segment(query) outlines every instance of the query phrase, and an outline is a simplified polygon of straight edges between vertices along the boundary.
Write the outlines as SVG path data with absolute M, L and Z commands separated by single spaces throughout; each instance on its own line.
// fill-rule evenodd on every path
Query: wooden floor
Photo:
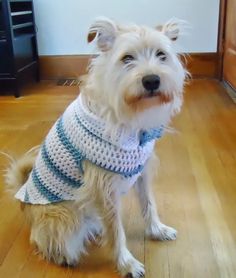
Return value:
M 181 278 L 199 278 L 236 277 L 236 106 L 229 98 L 217 81 L 198 80 L 193 82 L 186 88 L 185 102 L 181 115 L 174 121 L 174 125 L 180 132 L 175 135 L 167 135 L 158 143 L 157 148 L 161 162 L 159 169 L 159 177 L 154 186 L 160 214 L 164 223 L 171 225 L 179 231 L 178 238 L 175 242 L 154 242 L 144 238 L 143 222 L 133 192 L 126 196 L 124 202 L 124 224 L 126 229 L 128 245 L 135 256 L 146 264 L 146 278 L 162 278 L 166 277 Z M 8 278 L 17 277 L 25 278 L 32 277 L 59 278 L 63 277 L 90 278 L 120 277 L 115 273 L 106 248 L 91 247 L 90 255 L 83 260 L 78 268 L 74 269 L 61 268 L 40 259 L 34 252 L 28 241 L 29 232 L 19 208 L 19 204 L 12 201 L 4 192 L 3 178 L 0 176 L 0 277 Z M 40 143 L 53 123 L 71 101 L 76 97 L 77 91 L 76 87 L 58 87 L 52 83 L 43 82 L 37 86 L 33 86 L 24 91 L 25 96 L 16 100 L 10 96 L 6 97 L 0 96 L 0 149 L 17 154 L 21 154 L 33 146 Z M 0 170 L 5 168 L 6 159 L 0 156 Z

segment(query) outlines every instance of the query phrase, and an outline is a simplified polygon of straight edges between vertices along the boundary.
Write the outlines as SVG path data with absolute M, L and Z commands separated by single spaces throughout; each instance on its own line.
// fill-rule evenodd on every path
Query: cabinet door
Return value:
M 0 40 L 0 74 L 9 74 L 9 76 L 12 72 L 12 61 L 10 52 L 6 42 L 1 42 Z
M 35 61 L 34 49 L 34 45 L 33 40 L 34 42 L 34 37 L 27 36 L 23 37 L 23 36 L 19 38 L 21 39 L 14 39 L 13 42 L 14 56 L 15 62 L 15 66 L 17 71 L 23 68 L 28 65 L 34 61 Z
M 223 77 L 226 82 L 228 82 L 236 91 L 236 14 L 235 16 L 236 10 L 236 0 L 227 0 L 226 15 L 225 45 L 223 63 Z

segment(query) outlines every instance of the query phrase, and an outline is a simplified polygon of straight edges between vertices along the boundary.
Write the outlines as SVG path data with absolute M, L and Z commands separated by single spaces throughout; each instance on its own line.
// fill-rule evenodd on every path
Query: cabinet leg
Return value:
M 14 95 L 16 98 L 20 97 L 20 91 L 19 84 L 17 80 L 17 78 L 14 83 Z
M 40 82 L 40 70 L 38 65 L 37 64 L 36 71 L 36 79 L 35 77 L 36 81 L 36 82 Z

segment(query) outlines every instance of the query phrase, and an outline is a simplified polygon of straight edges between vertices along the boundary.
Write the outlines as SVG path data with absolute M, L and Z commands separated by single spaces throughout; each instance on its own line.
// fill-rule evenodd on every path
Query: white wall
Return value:
M 103 15 L 124 22 L 133 22 L 153 26 L 166 21 L 172 17 L 180 18 L 188 21 L 192 27 L 188 32 L 190 34 L 183 37 L 178 43 L 178 50 L 182 52 L 215 52 L 217 45 L 217 36 L 219 5 L 219 0 L 34 0 L 36 21 L 38 29 L 38 33 L 39 55 L 59 55 L 86 54 L 91 53 L 94 47 L 88 45 L 86 41 L 86 36 L 89 25 L 95 17 Z

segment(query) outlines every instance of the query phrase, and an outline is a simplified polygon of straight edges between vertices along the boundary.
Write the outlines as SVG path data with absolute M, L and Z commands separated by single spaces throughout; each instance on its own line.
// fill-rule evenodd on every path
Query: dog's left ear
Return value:
M 156 27 L 157 30 L 165 34 L 170 40 L 175 41 L 177 40 L 182 30 L 183 25 L 186 25 L 186 22 L 182 20 L 173 18 L 163 25 L 160 25 Z
M 117 27 L 115 23 L 111 20 L 107 18 L 103 17 L 99 18 L 90 26 L 88 35 L 87 39 L 89 43 L 93 41 L 96 37 L 97 39 L 97 44 L 99 49 L 103 51 L 107 51 L 108 50 L 112 47 L 116 37 L 117 33 Z

